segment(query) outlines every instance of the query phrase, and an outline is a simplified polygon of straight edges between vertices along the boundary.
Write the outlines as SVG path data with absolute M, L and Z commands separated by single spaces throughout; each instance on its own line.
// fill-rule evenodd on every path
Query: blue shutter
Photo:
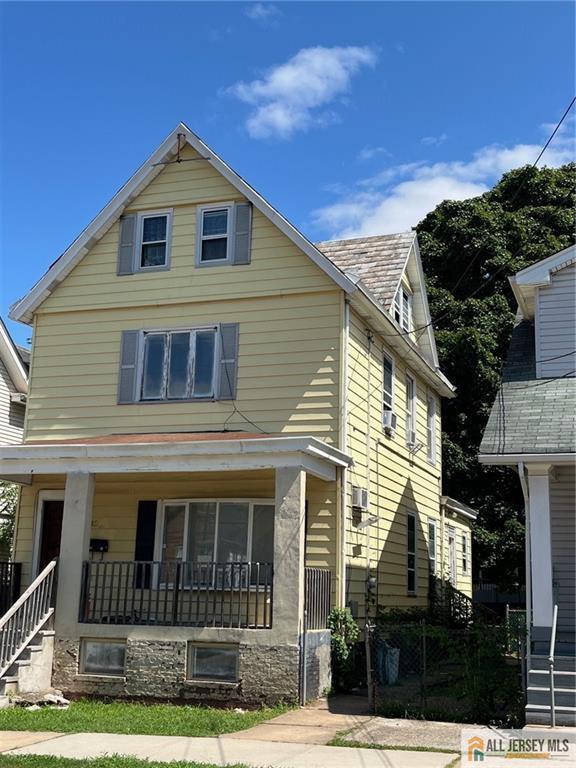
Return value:
M 118 397 L 118 404 L 131 403 L 138 400 L 137 391 L 137 369 L 138 351 L 140 335 L 140 331 L 124 331 L 122 334 L 120 358 Z
M 235 223 L 234 234 L 233 264 L 237 265 L 250 264 L 251 258 L 251 238 L 252 216 L 252 206 L 249 204 L 236 204 L 234 220 Z
M 136 243 L 136 227 L 137 219 L 136 215 L 129 215 L 120 218 L 120 228 L 118 249 L 117 272 L 118 276 L 134 274 L 134 258 Z
M 239 330 L 239 324 L 235 323 L 226 323 L 220 325 L 220 362 L 218 400 L 236 400 L 237 382 L 238 352 Z

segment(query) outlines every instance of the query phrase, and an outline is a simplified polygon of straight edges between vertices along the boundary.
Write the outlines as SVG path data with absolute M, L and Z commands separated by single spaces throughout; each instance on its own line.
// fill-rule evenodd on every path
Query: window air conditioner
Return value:
M 368 493 L 367 489 L 356 486 L 352 486 L 352 506 L 356 509 L 364 511 L 368 510 Z
M 386 410 L 383 414 L 383 425 L 384 431 L 388 434 L 392 434 L 396 430 L 397 422 L 397 416 L 394 412 L 390 410 Z

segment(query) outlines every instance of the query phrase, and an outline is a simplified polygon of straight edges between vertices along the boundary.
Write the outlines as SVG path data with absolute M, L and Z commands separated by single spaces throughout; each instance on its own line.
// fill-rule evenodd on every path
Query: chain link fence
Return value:
M 465 628 L 447 628 L 422 620 L 417 623 L 390 623 L 379 621 L 367 628 L 366 643 L 369 694 L 375 713 L 390 717 L 405 717 L 496 724 L 510 727 L 522 724 L 523 710 L 522 671 L 522 653 L 509 653 L 509 647 L 518 648 L 521 640 L 513 637 L 511 627 L 477 623 Z

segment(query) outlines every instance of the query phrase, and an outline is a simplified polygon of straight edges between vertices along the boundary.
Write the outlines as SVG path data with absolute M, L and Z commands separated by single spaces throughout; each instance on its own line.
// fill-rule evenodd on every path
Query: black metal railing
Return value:
M 321 568 L 305 567 L 305 609 L 306 629 L 323 629 L 327 627 L 328 616 L 330 612 L 331 592 L 331 571 Z
M 20 594 L 21 572 L 21 563 L 9 562 L 0 562 L 0 617 L 4 615 L 7 611 L 16 601 Z
M 273 599 L 273 568 L 271 563 L 244 562 L 240 563 L 204 563 L 173 561 L 104 561 L 83 562 L 81 599 L 79 621 L 83 623 L 105 624 L 247 628 L 269 629 L 272 625 Z
M 496 624 L 501 622 L 501 618 L 497 613 L 486 606 L 476 603 L 468 596 L 453 586 L 452 582 L 430 575 L 429 596 L 431 619 L 450 627 L 466 627 L 476 621 Z

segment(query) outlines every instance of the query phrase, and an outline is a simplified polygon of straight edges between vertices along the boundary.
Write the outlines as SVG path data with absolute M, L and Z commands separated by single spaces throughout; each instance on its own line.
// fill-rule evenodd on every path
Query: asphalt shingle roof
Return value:
M 388 309 L 392 301 L 407 261 L 409 253 L 416 236 L 416 232 L 402 233 L 315 243 L 316 247 L 342 271 L 358 275 L 368 290 Z
M 480 454 L 567 453 L 576 452 L 576 378 L 572 377 L 545 379 L 536 379 L 534 324 L 522 320 L 513 330 L 507 361 L 503 371 L 502 384 L 493 405 L 480 448 Z

